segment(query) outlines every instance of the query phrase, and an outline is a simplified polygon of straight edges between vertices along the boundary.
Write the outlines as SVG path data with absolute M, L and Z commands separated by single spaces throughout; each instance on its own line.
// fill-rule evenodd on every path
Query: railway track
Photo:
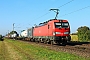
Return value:
M 57 51 L 67 52 L 73 54 L 84 57 L 88 58 L 89 56 L 90 58 L 90 43 L 81 43 L 79 42 L 75 43 L 75 41 L 73 45 L 73 43 L 70 44 L 69 42 L 66 46 L 58 45 L 53 45 L 41 43 L 37 44 L 39 43 L 25 41 L 23 42 L 27 42 L 31 44 L 36 44 L 42 47 L 46 48 Z

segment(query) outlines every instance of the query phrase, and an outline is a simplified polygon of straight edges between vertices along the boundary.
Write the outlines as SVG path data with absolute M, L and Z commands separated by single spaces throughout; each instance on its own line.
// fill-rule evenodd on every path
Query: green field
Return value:
M 78 36 L 76 35 L 70 35 L 71 37 L 71 41 L 78 41 Z
M 0 46 L 2 46 L 3 43 L 6 45 L 4 46 L 5 48 L 4 47 L 5 51 L 1 51 L 4 49 L 1 47 L 0 47 L 0 53 L 4 54 L 2 55 L 4 56 L 0 55 L 1 59 L 2 60 L 89 60 L 89 58 L 86 59 L 86 58 L 75 55 L 69 53 L 63 52 L 59 52 L 52 50 L 49 49 L 44 47 L 40 47 L 39 45 L 35 44 L 30 44 L 26 42 L 22 42 L 15 40 L 11 40 L 7 39 L 2 42 L 1 40 L 0 42 Z M 5 57 L 6 55 L 8 57 Z M 4 55 L 5 53 L 5 56 Z
M 82 40 L 78 40 L 78 36 L 76 35 L 70 35 L 71 37 L 71 41 L 81 41 L 82 43 Z M 90 42 L 90 40 L 89 40 L 85 42 Z

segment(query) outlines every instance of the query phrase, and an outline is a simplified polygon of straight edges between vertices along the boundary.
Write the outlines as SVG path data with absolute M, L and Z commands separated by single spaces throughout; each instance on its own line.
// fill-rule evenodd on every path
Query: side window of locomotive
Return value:
M 48 30 L 50 27 L 50 25 L 48 25 Z
M 55 28 L 61 28 L 62 26 L 63 25 L 59 22 L 60 23 L 55 23 Z

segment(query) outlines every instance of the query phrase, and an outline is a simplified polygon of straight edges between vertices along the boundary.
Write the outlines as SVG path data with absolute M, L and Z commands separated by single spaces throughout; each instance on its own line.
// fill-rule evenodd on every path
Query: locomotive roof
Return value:
M 48 22 L 54 20 L 67 20 L 65 19 L 52 19 L 48 20 Z
M 56 20 L 61 20 L 61 21 L 65 19 L 51 19 L 47 21 L 39 24 L 39 25 L 43 24 L 47 24 L 49 21 Z
M 34 27 L 37 27 L 42 26 L 46 24 L 51 21 L 55 20 L 59 20 L 62 21 L 67 22 L 67 20 L 61 19 L 51 19 L 47 21 L 39 24 L 40 25 Z

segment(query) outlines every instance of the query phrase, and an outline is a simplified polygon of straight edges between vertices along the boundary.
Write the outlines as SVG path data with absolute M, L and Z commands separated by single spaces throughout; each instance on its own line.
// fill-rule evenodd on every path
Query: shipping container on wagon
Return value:
M 32 38 L 33 36 L 33 29 L 34 27 L 30 28 L 27 30 L 27 36 L 28 38 Z
M 13 38 L 17 37 L 17 34 L 16 33 L 12 34 L 11 33 L 11 38 L 12 38 L 15 37 Z
M 23 30 L 20 35 L 22 37 L 27 37 L 28 33 L 28 31 L 27 30 Z
M 48 21 L 47 21 L 43 23 L 40 23 L 39 26 L 34 27 L 33 36 L 36 40 L 37 39 L 40 38 L 40 39 L 45 41 L 48 42 L 52 42 L 57 43 L 70 41 L 70 29 L 69 22 L 66 20 L 53 19 Z
M 33 27 L 28 29 L 27 29 L 26 33 L 27 31 L 27 36 L 22 38 L 25 40 L 31 41 L 33 38 Z
M 29 39 L 33 38 L 33 27 L 26 30 L 23 30 L 20 35 L 19 39 L 27 40 L 31 40 Z

